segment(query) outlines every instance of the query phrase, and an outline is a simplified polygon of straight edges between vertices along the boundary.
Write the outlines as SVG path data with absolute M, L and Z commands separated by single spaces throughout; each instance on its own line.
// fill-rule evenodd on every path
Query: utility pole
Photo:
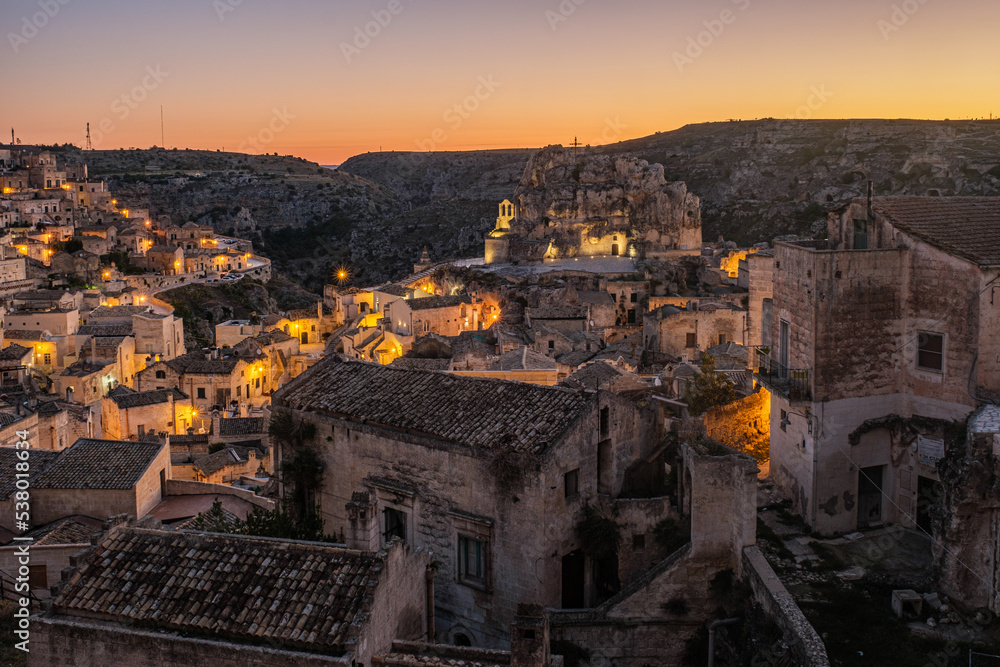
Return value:
M 164 128 L 163 109 L 163 105 L 161 105 L 161 148 L 165 149 Z
M 86 146 L 86 150 L 91 151 L 93 150 L 91 139 L 90 126 L 89 122 L 87 123 Z

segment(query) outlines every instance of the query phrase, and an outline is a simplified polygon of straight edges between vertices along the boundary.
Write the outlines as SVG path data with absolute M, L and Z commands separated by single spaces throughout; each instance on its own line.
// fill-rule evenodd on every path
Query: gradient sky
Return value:
M 1000 114 L 1000 4 L 973 0 L 656 0 L 281 0 L 4 0 L 0 7 L 4 39 L 0 47 L 0 128 L 14 128 L 22 143 L 83 143 L 88 120 L 98 149 L 160 145 L 160 106 L 165 107 L 166 146 L 293 154 L 330 165 L 364 151 L 520 147 L 572 142 L 605 143 L 673 129 L 688 123 L 736 118 L 791 117 L 969 118 Z M 343 44 L 354 45 L 357 30 L 374 21 L 372 11 L 392 18 L 348 61 Z M 46 3 L 60 7 L 52 18 L 39 14 Z M 685 53 L 699 35 L 704 47 Z M 676 53 L 693 58 L 679 65 Z M 729 23 L 715 22 L 727 10 Z

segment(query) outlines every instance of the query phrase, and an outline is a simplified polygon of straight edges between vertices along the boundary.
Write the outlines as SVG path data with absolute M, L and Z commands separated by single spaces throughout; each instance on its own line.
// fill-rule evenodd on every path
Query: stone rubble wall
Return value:
M 758 547 L 752 546 L 743 550 L 744 573 L 751 587 L 754 600 L 763 607 L 764 611 L 784 632 L 784 641 L 790 646 L 798 667 L 829 667 L 830 663 L 825 646 L 817 633 L 799 608 L 797 604 L 768 563 Z

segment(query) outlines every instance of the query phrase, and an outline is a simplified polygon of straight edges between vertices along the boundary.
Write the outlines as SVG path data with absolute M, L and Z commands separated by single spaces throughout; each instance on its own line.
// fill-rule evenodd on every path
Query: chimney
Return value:
M 378 519 L 376 513 L 376 501 L 372 493 L 365 491 L 353 493 L 351 500 L 346 505 L 349 523 L 345 536 L 346 546 L 350 549 L 365 551 L 377 551 L 379 546 Z
M 221 434 L 221 418 L 220 414 L 218 410 L 213 410 L 212 415 L 212 435 L 219 437 Z
M 510 667 L 549 667 L 551 663 L 551 657 L 549 647 L 549 617 L 544 608 L 539 605 L 522 603 L 518 605 L 517 613 L 511 626 L 511 644 Z

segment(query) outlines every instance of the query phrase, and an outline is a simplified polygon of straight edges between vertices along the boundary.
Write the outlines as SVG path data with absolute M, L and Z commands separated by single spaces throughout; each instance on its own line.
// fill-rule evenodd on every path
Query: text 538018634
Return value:
M 16 600 L 17 609 L 14 614 L 17 624 L 14 633 L 20 641 L 14 645 L 19 650 L 29 653 L 31 603 L 30 582 L 30 565 L 31 559 L 30 548 L 34 538 L 22 536 L 14 538 L 18 563 L 14 589 L 18 596 Z M 31 529 L 30 512 L 30 444 L 28 431 L 19 431 L 17 435 L 19 440 L 15 445 L 17 454 L 14 466 L 15 491 L 14 496 L 15 525 L 21 534 Z

